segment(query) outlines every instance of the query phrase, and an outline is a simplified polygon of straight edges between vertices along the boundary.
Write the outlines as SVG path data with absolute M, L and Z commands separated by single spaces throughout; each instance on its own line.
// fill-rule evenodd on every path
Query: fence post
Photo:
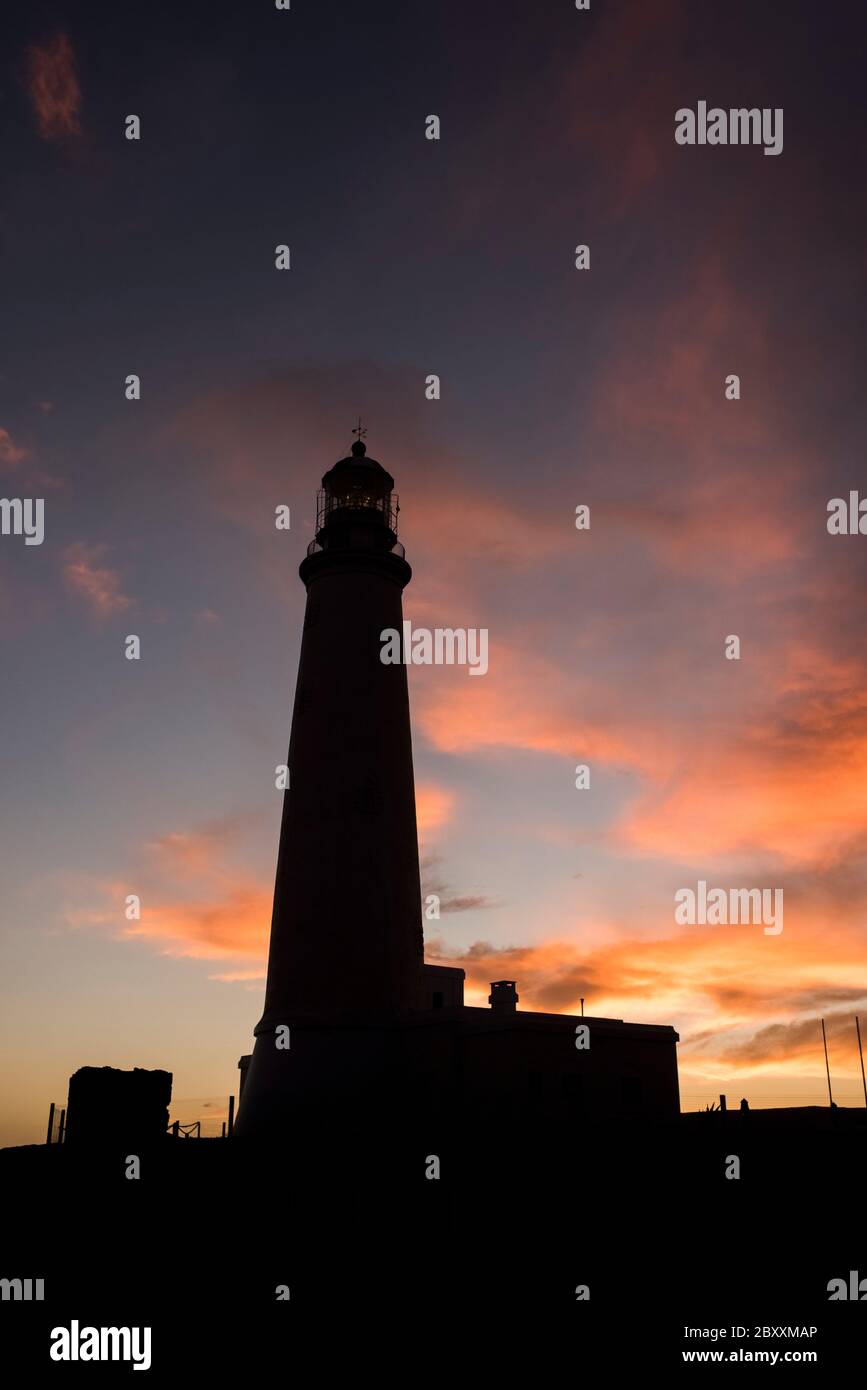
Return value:
M 55 1103 L 51 1101 L 50 1107 L 46 1143 L 51 1145 L 55 1108 Z

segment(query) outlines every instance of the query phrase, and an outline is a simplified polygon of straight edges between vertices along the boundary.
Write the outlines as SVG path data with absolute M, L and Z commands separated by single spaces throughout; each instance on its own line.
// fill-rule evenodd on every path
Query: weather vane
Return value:
M 360 415 L 358 418 L 358 426 L 352 430 L 352 434 L 357 436 L 360 442 L 367 433 L 367 429 L 362 427 L 362 419 Z

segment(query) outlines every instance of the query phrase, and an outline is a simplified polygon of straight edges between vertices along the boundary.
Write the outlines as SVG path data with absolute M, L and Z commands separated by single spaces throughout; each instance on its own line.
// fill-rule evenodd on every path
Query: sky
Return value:
M 864 536 L 828 534 L 828 501 L 864 489 L 864 108 L 857 3 L 696 5 L 693 0 L 533 0 L 414 0 L 152 4 L 37 3 L 5 6 L 0 50 L 2 339 L 0 343 L 0 494 L 44 500 L 44 542 L 0 535 L 1 668 L 0 1144 L 35 1142 L 78 1065 L 163 1067 L 173 1072 L 177 1116 L 222 1116 L 261 1011 L 281 802 L 273 770 L 285 760 L 305 595 L 296 570 L 313 534 L 319 478 L 348 448 L 360 412 L 369 450 L 397 479 L 402 539 L 414 572 L 403 610 L 414 625 L 488 629 L 489 673 L 422 665 L 409 671 L 424 891 L 441 896 L 441 920 L 425 923 L 428 959 L 465 967 L 468 1003 L 485 1003 L 491 979 L 516 978 L 523 1009 L 590 1013 L 677 1028 L 682 1106 L 826 1103 L 820 1019 L 825 1018 L 835 1101 L 864 1104 L 853 1019 L 867 1016 L 867 717 Z M 698 884 L 784 890 L 784 929 L 676 924 L 674 894 Z M 698 105 L 783 109 L 783 147 L 678 145 L 675 111 Z M 141 896 L 141 920 L 125 920 L 126 895 Z M 291 530 L 275 529 L 276 507 L 290 506 Z M 140 637 L 141 660 L 124 658 L 128 635 Z M 290 246 L 291 269 L 276 269 L 276 246 Z M 590 788 L 575 788 L 575 765 L 590 767 Z M 141 139 L 125 138 L 128 115 L 140 117 Z M 577 506 L 590 507 L 590 529 L 575 529 Z M 576 245 L 590 247 L 590 268 L 576 269 Z M 140 400 L 126 399 L 128 375 L 140 376 Z

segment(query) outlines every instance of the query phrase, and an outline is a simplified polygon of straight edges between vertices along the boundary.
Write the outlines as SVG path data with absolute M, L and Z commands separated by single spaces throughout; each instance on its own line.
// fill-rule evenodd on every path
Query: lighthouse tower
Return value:
M 397 536 L 398 504 L 392 476 L 368 455 L 360 437 L 349 454 L 324 475 L 318 497 L 316 534 L 299 569 L 307 597 L 292 724 L 276 876 L 265 1005 L 244 1086 L 235 1133 L 264 1136 L 293 1124 L 293 1109 L 340 1098 L 392 1069 L 399 1021 L 422 1007 L 423 949 L 418 850 L 406 666 L 382 663 L 383 629 L 402 631 L 402 593 L 412 574 Z

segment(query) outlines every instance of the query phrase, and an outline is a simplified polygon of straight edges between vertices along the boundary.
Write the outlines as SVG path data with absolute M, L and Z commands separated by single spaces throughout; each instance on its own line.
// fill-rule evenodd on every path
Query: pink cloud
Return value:
M 453 793 L 444 788 L 428 782 L 416 785 L 416 813 L 419 838 L 425 840 L 449 821 L 453 812 L 455 799 Z
M 273 892 L 247 870 L 230 862 L 239 832 L 249 817 L 228 815 L 187 831 L 169 831 L 150 840 L 122 880 L 90 884 L 87 892 L 99 905 L 67 913 L 67 921 L 76 926 L 114 927 L 120 938 L 150 942 L 166 956 L 206 960 L 240 960 L 257 962 L 255 971 L 244 965 L 237 979 L 257 978 L 266 958 Z M 139 920 L 126 920 L 125 901 L 131 893 L 140 898 L 141 912 Z
M 194 901 L 143 901 L 142 918 L 124 926 L 123 935 L 130 938 L 141 938 L 160 943 L 165 954 L 175 957 L 199 959 L 250 958 L 263 963 L 266 958 L 273 894 L 239 874 L 234 882 L 224 879 L 211 896 Z
M 0 464 L 13 468 L 28 457 L 28 451 L 16 445 L 6 428 L 0 428 Z
M 98 618 L 104 619 L 129 608 L 134 600 L 123 593 L 121 579 L 118 571 L 103 566 L 99 562 L 107 547 L 103 545 L 89 545 L 83 542 L 78 542 L 67 549 L 63 571 L 64 579 L 72 591 L 85 600 Z

